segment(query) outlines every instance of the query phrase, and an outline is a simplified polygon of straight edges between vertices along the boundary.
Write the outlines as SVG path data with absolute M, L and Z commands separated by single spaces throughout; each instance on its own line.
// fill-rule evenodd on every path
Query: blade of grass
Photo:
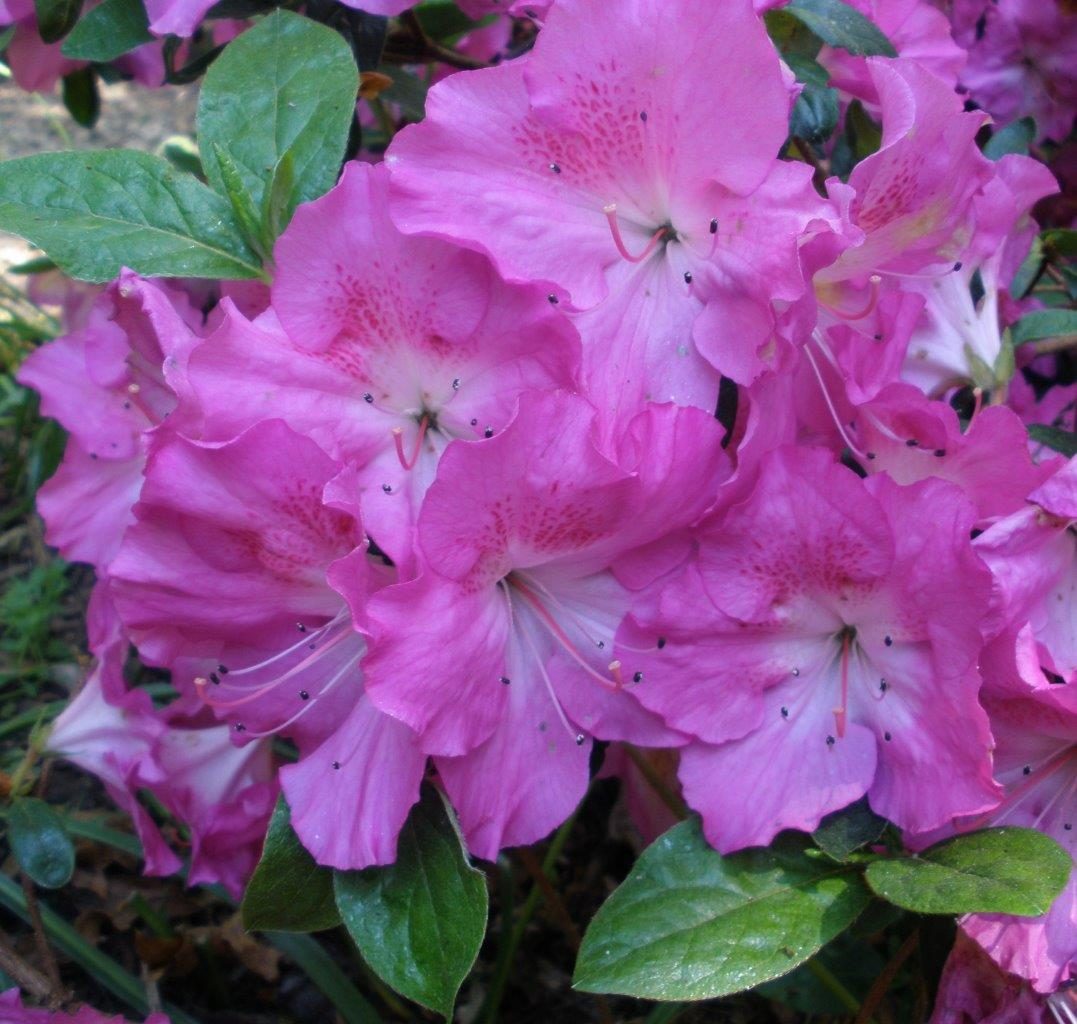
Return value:
M 308 935 L 299 933 L 265 932 L 265 937 L 277 948 L 296 963 L 319 989 L 333 1004 L 348 1024 L 383 1024 L 382 1019 L 376 1010 L 358 991 L 347 976 L 319 943 Z
M 93 947 L 66 921 L 41 902 L 40 910 L 45 932 L 57 949 L 73 960 L 97 982 L 118 998 L 141 1014 L 148 1014 L 150 1010 L 141 980 L 126 971 L 110 957 Z M 4 874 L 0 874 L 0 904 L 29 924 L 30 917 L 24 895 L 17 883 Z M 173 1024 L 200 1024 L 197 1020 L 173 1005 L 165 1003 L 164 1010 Z

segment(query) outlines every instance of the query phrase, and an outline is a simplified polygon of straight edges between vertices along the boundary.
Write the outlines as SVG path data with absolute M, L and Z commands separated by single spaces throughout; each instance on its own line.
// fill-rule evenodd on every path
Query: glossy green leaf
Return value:
M 996 131 L 982 148 L 985 155 L 994 161 L 1005 155 L 1014 154 L 1027 155 L 1030 147 L 1036 136 L 1036 126 L 1033 118 L 1025 116 Z
M 1035 442 L 1046 446 L 1068 457 L 1077 456 L 1077 433 L 1050 426 L 1038 424 L 1032 424 L 1028 426 L 1029 437 Z
M 285 153 L 290 153 L 294 168 L 293 205 L 319 197 L 336 183 L 354 113 L 358 87 L 358 75 L 349 47 L 337 33 L 300 15 L 278 10 L 231 42 L 207 71 L 200 95 L 197 119 L 199 142 L 208 181 L 223 194 L 229 188 L 218 154 L 224 151 L 233 162 L 255 209 L 261 209 L 264 193 Z
M 151 41 L 152 37 L 148 29 L 148 20 L 142 0 L 106 0 L 88 12 L 72 30 L 63 43 L 62 52 L 67 58 L 100 62 L 111 61 L 145 43 Z
M 96 74 L 91 67 L 83 67 L 64 76 L 62 80 L 62 98 L 64 105 L 76 123 L 85 128 L 90 128 L 95 125 L 100 114 L 100 96 L 98 92 Z
M 1023 828 L 993 828 L 958 836 L 935 845 L 917 856 L 875 861 L 865 870 L 868 883 L 880 897 L 911 911 L 932 914 L 998 913 L 1032 917 L 1045 913 L 1065 885 L 1072 867 L 1071 856 L 1046 834 Z
M 744 990 L 790 972 L 850 925 L 872 899 L 856 868 L 839 864 L 811 848 L 806 837 L 787 833 L 766 849 L 752 849 L 723 857 L 707 844 L 695 819 L 676 825 L 644 852 L 627 878 L 599 910 L 586 933 L 577 962 L 574 986 L 585 991 L 622 994 L 658 1000 L 692 1000 L 712 998 Z
M 1077 334 L 1077 311 L 1066 309 L 1040 309 L 1027 314 L 1012 327 L 1013 344 L 1019 345 L 1038 340 Z
M 37 23 L 38 32 L 45 43 L 56 43 L 65 36 L 77 22 L 82 6 L 82 0 L 34 0 L 34 6 Z
M 488 896 L 484 874 L 469 865 L 462 840 L 442 797 L 431 787 L 426 787 L 422 799 L 413 809 L 400 836 L 396 863 L 389 866 L 335 874 L 336 903 L 344 922 L 367 964 L 388 984 L 406 997 L 451 1019 L 458 989 L 475 961 L 486 930 Z
M 799 20 L 826 44 L 844 49 L 856 55 L 877 55 L 896 57 L 897 53 L 891 43 L 875 24 L 850 5 L 839 0 L 792 0 L 782 9 Z
M 1033 241 L 1028 254 L 1019 267 L 1010 285 L 1010 293 L 1016 300 L 1024 297 L 1042 274 L 1046 258 L 1043 241 L 1038 235 Z
M 879 839 L 887 824 L 886 820 L 872 812 L 866 797 L 849 806 L 826 816 L 811 836 L 816 844 L 835 860 L 842 861 L 857 849 Z
M 60 888 L 70 880 L 74 869 L 75 857 L 73 844 L 59 815 L 45 802 L 36 798 L 21 798 L 13 803 L 7 818 L 8 838 L 12 852 L 21 869 L 38 885 L 50 889 Z
M 227 201 L 187 174 L 178 173 L 163 159 L 128 149 L 92 152 L 64 152 L 31 156 L 0 163 L 0 229 L 22 236 L 43 250 L 70 276 L 95 283 L 113 280 L 124 265 L 146 276 L 202 277 L 231 279 L 261 276 L 260 263 L 243 238 Z
M 790 119 L 790 134 L 814 145 L 824 142 L 831 136 L 838 122 L 839 112 L 838 94 L 836 90 L 807 83 L 794 103 Z
M 340 923 L 333 892 L 332 871 L 317 864 L 301 843 L 291 826 L 289 808 L 282 794 L 278 800 L 271 819 L 261 859 L 246 889 L 241 908 L 245 926 L 250 929 L 298 932 L 309 932 L 332 928 Z

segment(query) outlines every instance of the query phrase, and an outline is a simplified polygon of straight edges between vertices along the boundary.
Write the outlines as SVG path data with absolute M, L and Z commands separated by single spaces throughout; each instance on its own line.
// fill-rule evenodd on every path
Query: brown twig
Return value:
M 522 847 L 517 850 L 518 857 L 528 874 L 539 888 L 548 908 L 556 919 L 574 953 L 578 952 L 581 940 L 580 935 L 560 895 L 542 868 L 541 863 L 530 847 Z
M 32 994 L 35 998 L 52 1002 L 56 994 L 48 978 L 25 960 L 0 936 L 0 969 L 14 980 L 18 986 Z
M 1036 356 L 1064 351 L 1077 346 L 1077 334 L 1069 334 L 1051 338 L 1045 339 L 1031 344 Z
M 407 11 L 400 16 L 401 23 L 407 26 L 422 47 L 423 55 L 420 59 L 439 61 L 451 67 L 462 70 L 477 70 L 491 66 L 486 62 L 471 58 L 430 38 L 426 32 L 414 11 Z
M 20 877 L 39 957 L 45 968 L 45 973 L 50 985 L 50 1003 L 57 1007 L 64 1000 L 64 989 L 55 955 L 49 943 L 44 927 L 33 883 L 24 873 L 20 872 Z
M 919 943 L 920 936 L 918 927 L 910 933 L 876 979 L 867 994 L 855 1019 L 854 1024 L 866 1024 L 873 1017 L 902 965 L 914 951 Z

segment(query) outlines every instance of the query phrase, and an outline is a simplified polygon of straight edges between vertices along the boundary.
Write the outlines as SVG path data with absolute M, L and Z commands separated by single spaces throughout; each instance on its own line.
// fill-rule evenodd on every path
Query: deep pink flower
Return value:
M 1044 1000 L 1031 991 L 1028 985 L 1020 979 L 1001 970 L 976 943 L 959 932 L 943 971 L 930 1024 L 1050 1024 Z
M 816 232 L 829 232 L 833 211 L 810 187 L 810 168 L 775 160 L 786 134 L 793 85 L 747 0 L 711 5 L 635 0 L 625 8 L 565 0 L 553 6 L 531 54 L 520 62 L 451 77 L 430 90 L 426 120 L 399 133 L 386 155 L 394 187 L 393 217 L 406 232 L 430 232 L 488 252 L 507 279 L 546 282 L 554 299 L 584 312 L 575 320 L 584 338 L 586 388 L 599 404 L 630 419 L 644 399 L 713 406 L 720 371 L 746 382 L 778 361 L 783 346 L 775 336 L 782 312 L 806 293 L 800 246 Z
M 332 457 L 355 464 L 364 519 L 376 543 L 407 575 L 413 560 L 412 526 L 443 449 L 454 438 L 482 438 L 502 429 L 511 418 L 521 389 L 572 388 L 579 357 L 575 330 L 547 303 L 545 291 L 503 284 L 486 258 L 436 239 L 403 237 L 392 225 L 386 210 L 387 170 L 353 162 L 332 192 L 299 209 L 277 246 L 272 312 L 253 325 L 229 311 L 221 328 L 193 353 L 188 371 L 203 440 L 227 440 L 257 421 L 276 416 L 319 443 Z
M 867 794 L 875 810 L 893 821 L 941 824 L 960 809 L 980 812 L 998 801 L 990 767 L 990 732 L 976 696 L 980 681 L 975 665 L 988 612 L 989 576 L 967 541 L 973 513 L 956 488 L 936 479 L 901 488 L 883 474 L 862 482 L 821 450 L 785 447 L 765 458 L 751 497 L 699 527 L 699 555 L 676 580 L 639 602 L 619 639 L 635 647 L 658 634 L 668 643 L 643 659 L 648 685 L 634 691 L 640 701 L 698 740 L 683 751 L 680 773 L 687 801 L 702 813 L 707 838 L 723 852 L 767 842 L 784 827 L 811 829 L 827 814 Z
M 176 438 L 165 439 L 151 455 L 135 524 L 129 529 L 112 567 L 117 606 L 144 658 L 156 664 L 178 666 L 190 658 L 209 662 L 195 686 L 207 705 L 230 722 L 237 743 L 272 734 L 293 737 L 300 751 L 300 761 L 281 770 L 281 782 L 293 810 L 293 827 L 317 859 L 334 867 L 357 868 L 394 860 L 397 834 L 418 794 L 425 758 L 406 726 L 374 710 L 364 695 L 359 663 L 366 646 L 337 587 L 365 595 L 387 579 L 365 554 L 362 530 L 352 510 L 333 508 L 322 502 L 323 490 L 341 468 L 312 442 L 277 421 L 265 421 L 229 443 L 209 448 Z
M 70 1012 L 30 1008 L 23 1005 L 19 991 L 15 989 L 10 989 L 0 994 L 0 1020 L 5 1024 L 127 1024 L 127 1019 L 118 1015 L 107 1016 L 86 1005 L 81 1006 L 77 1010 Z M 148 1016 L 143 1024 L 170 1024 L 167 1016 L 162 1013 L 155 1013 Z
M 653 405 L 635 420 L 615 451 L 596 449 L 596 412 L 583 400 L 562 394 L 535 394 L 522 397 L 518 417 L 499 436 L 476 444 L 453 442 L 444 454 L 419 518 L 418 541 L 425 565 L 419 579 L 377 592 L 367 607 L 373 643 L 365 666 L 371 700 L 418 731 L 425 750 L 442 756 L 437 765 L 474 853 L 492 858 L 502 846 L 536 841 L 568 815 L 586 789 L 589 736 L 623 738 L 646 745 L 677 744 L 681 738 L 632 700 L 641 680 L 627 652 L 623 664 L 611 660 L 613 638 L 630 600 L 630 589 L 614 574 L 622 557 L 650 544 L 630 570 L 636 579 L 656 576 L 685 555 L 684 543 L 658 544 L 712 505 L 729 467 L 714 418 L 695 410 Z
M 172 410 L 186 352 L 194 340 L 200 317 L 179 290 L 125 272 L 95 301 L 84 326 L 43 346 L 27 358 L 16 375 L 19 382 L 40 392 L 42 413 L 58 420 L 70 434 L 64 460 L 56 473 L 38 492 L 38 509 L 46 523 L 46 539 L 70 559 L 88 562 L 103 572 L 114 555 L 138 494 L 145 457 L 145 434 L 160 425 Z
M 960 827 L 1017 826 L 1036 828 L 1060 842 L 1075 861 L 1069 880 L 1047 914 L 1032 919 L 1002 915 L 970 915 L 962 920 L 962 927 L 1005 970 L 1028 979 L 1037 992 L 1051 992 L 1077 974 L 1077 698 L 1072 687 L 1049 682 L 1041 669 L 1031 630 L 1026 629 L 1000 649 L 1000 644 L 984 659 L 985 701 L 995 739 L 995 776 L 1007 791 L 999 807 Z M 1072 621 L 1072 594 L 1066 611 Z
M 984 114 L 964 113 L 960 100 L 946 84 L 913 61 L 870 58 L 866 60 L 881 103 L 883 134 L 881 148 L 855 166 L 845 186 L 834 177 L 827 182 L 831 195 L 849 205 L 850 220 L 864 235 L 862 244 L 845 250 L 834 264 L 815 275 L 820 299 L 832 308 L 859 309 L 865 303 L 845 296 L 835 286 L 842 281 L 864 282 L 869 274 L 920 274 L 931 268 L 938 272 L 957 261 L 967 237 L 971 200 L 991 177 L 992 166 L 975 145 L 974 138 L 985 119 Z
M 1077 18 L 1060 3 L 1038 0 L 955 0 L 953 17 L 957 41 L 968 49 L 968 62 L 960 77 L 971 98 L 1003 125 L 1026 115 L 1035 118 L 1039 135 L 1063 141 L 1073 127 L 1077 93 Z

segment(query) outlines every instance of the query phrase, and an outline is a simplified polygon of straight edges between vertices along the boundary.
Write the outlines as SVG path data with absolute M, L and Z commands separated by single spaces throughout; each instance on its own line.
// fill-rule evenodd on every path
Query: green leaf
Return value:
M 1033 441 L 1046 446 L 1068 457 L 1077 456 L 1077 434 L 1057 427 L 1031 423 L 1028 427 L 1029 436 Z
M 105 0 L 101 4 L 90 11 L 78 23 L 64 42 L 62 48 L 63 55 L 72 59 L 106 62 L 116 59 L 152 39 L 148 26 L 148 20 L 142 0 Z
M 807 83 L 796 100 L 791 113 L 790 124 L 790 134 L 815 145 L 825 142 L 833 132 L 838 122 L 839 112 L 838 94 L 836 90 Z
M 1015 275 L 1009 289 L 1013 298 L 1020 299 L 1024 297 L 1032 287 L 1043 271 L 1046 259 L 1044 244 L 1041 237 L 1037 236 L 1032 242 L 1029 253 L 1022 262 Z
M 7 273 L 15 275 L 31 275 L 48 272 L 56 269 L 55 263 L 47 257 L 39 256 L 13 266 L 9 267 Z
M 288 151 L 282 157 L 274 171 L 268 187 L 265 191 L 260 218 L 260 228 L 262 243 L 267 252 L 271 252 L 274 242 L 286 228 L 294 213 L 295 183 L 294 163 L 292 152 Z
M 1077 258 L 1077 229 L 1051 228 L 1042 232 L 1040 237 L 1044 247 L 1052 257 L 1061 257 L 1067 259 Z
M 1034 119 L 1030 117 L 1024 117 L 1013 122 L 995 132 L 983 147 L 983 154 L 993 160 L 999 160 L 1003 155 L 1014 154 L 1027 155 L 1036 135 L 1036 127 Z
M 602 906 L 585 934 L 576 967 L 574 986 L 585 991 L 621 994 L 659 1000 L 707 999 L 741 991 L 788 973 L 849 926 L 872 899 L 856 868 L 837 864 L 810 849 L 807 836 L 784 834 L 768 849 L 750 849 L 723 858 L 707 844 L 695 819 L 675 826 L 645 851 L 625 881 Z
M 124 265 L 146 276 L 200 277 L 235 279 L 261 276 L 260 264 L 241 235 L 227 201 L 190 176 L 181 174 L 160 158 L 128 149 L 91 152 L 63 152 L 30 156 L 0 163 L 0 228 L 23 237 L 40 247 L 70 276 L 92 282 L 106 282 L 116 277 Z
M 341 921 L 334 902 L 332 871 L 317 864 L 301 843 L 291 826 L 289 808 L 282 794 L 278 800 L 271 819 L 261 859 L 246 889 L 241 908 L 245 927 L 252 929 L 297 932 L 319 931 L 337 926 Z
M 782 9 L 799 20 L 826 44 L 844 49 L 856 55 L 880 55 L 896 58 L 897 54 L 892 44 L 876 25 L 854 8 L 840 0 L 792 0 Z
M 396 862 L 389 866 L 335 874 L 336 902 L 343 920 L 365 961 L 385 982 L 408 998 L 451 1019 L 457 991 L 477 957 L 486 928 L 488 897 L 484 874 L 469 865 L 459 833 L 440 795 L 431 787 L 426 787 L 421 801 L 414 807 L 400 836 Z
M 82 0 L 35 0 L 34 4 L 39 36 L 46 43 L 56 43 L 72 29 L 78 19 L 82 6 Z
M 64 105 L 76 123 L 85 128 L 92 128 L 100 115 L 100 97 L 98 92 L 95 71 L 91 68 L 85 67 L 64 76 L 62 80 L 62 98 Z
M 14 802 L 8 815 L 8 837 L 12 852 L 20 867 L 37 885 L 50 889 L 60 888 L 70 880 L 74 869 L 75 854 L 73 845 L 60 817 L 48 804 L 38 798 L 22 798 Z
M 866 797 L 849 806 L 826 816 L 812 835 L 816 844 L 834 860 L 843 861 L 856 850 L 879 839 L 887 824 L 886 820 L 872 812 Z
M 231 158 L 255 209 L 261 209 L 265 190 L 285 154 L 291 153 L 295 181 L 290 201 L 293 205 L 319 197 L 336 183 L 344 153 L 358 92 L 358 75 L 349 47 L 337 33 L 302 16 L 278 10 L 231 42 L 207 72 L 200 94 L 197 119 L 199 142 L 208 181 L 222 193 L 229 189 L 218 154 L 224 152 Z
M 229 154 L 218 145 L 213 143 L 213 151 L 224 193 L 231 205 L 237 221 L 248 243 L 264 257 L 266 252 L 260 249 L 261 222 L 259 213 L 255 208 L 253 200 L 244 183 L 243 176 Z
M 1020 319 L 1012 328 L 1013 344 L 1019 345 L 1038 340 L 1077 334 L 1077 311 L 1066 309 L 1043 309 L 1031 312 Z
M 1066 884 L 1072 867 L 1071 857 L 1053 839 L 1035 830 L 1022 828 L 992 828 L 949 839 L 916 856 L 875 861 L 866 870 L 867 882 L 880 897 L 909 910 L 927 914 L 998 913 L 1034 917 L 1045 913 Z

